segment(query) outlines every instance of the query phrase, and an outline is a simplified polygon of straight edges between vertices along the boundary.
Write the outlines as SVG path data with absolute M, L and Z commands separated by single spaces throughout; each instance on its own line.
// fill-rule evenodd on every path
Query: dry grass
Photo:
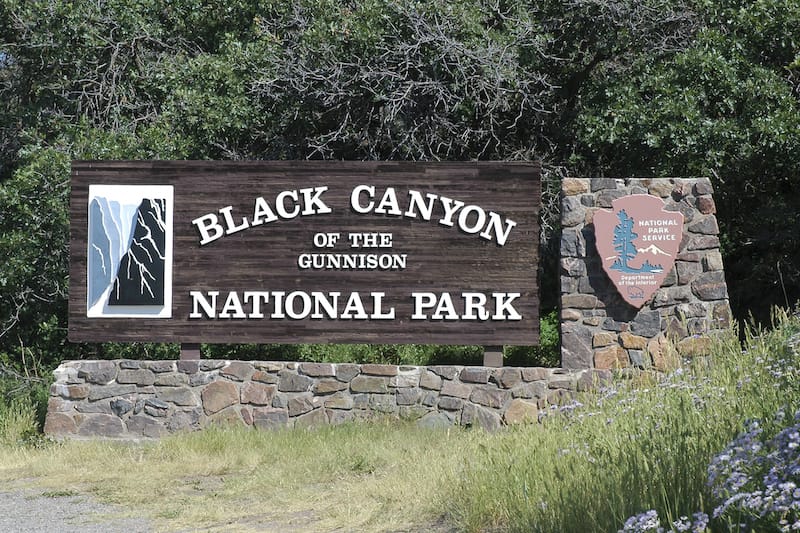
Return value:
M 438 524 L 442 531 L 442 496 L 461 473 L 463 458 L 472 454 L 488 434 L 462 430 L 428 430 L 394 421 L 306 430 L 289 430 L 270 432 L 221 428 L 170 437 L 156 443 L 130 444 L 98 441 L 88 442 L 73 441 L 39 447 L 10 447 L 0 457 L 0 481 L 24 479 L 44 489 L 90 493 L 102 501 L 122 505 L 133 514 L 148 516 L 162 530 L 194 529 L 219 530 L 330 531 L 341 527 L 348 531 L 376 531 L 427 530 Z

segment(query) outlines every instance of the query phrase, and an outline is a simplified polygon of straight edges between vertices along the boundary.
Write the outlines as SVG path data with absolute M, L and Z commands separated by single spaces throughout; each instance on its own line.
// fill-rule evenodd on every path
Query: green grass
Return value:
M 713 506 L 705 485 L 707 466 L 713 455 L 717 453 L 741 430 L 746 419 L 770 420 L 782 405 L 789 414 L 800 408 L 800 388 L 797 381 L 800 356 L 787 348 L 787 340 L 800 331 L 800 319 L 782 316 L 777 330 L 748 337 L 744 354 L 734 334 L 717 340 L 709 366 L 697 361 L 693 372 L 680 371 L 659 382 L 621 381 L 604 396 L 587 401 L 585 406 L 571 414 L 551 417 L 542 427 L 516 429 L 497 435 L 471 461 L 462 478 L 450 490 L 452 519 L 467 531 L 618 531 L 627 517 L 652 509 L 670 521 Z
M 734 333 L 715 341 L 713 354 L 659 381 L 644 373 L 633 379 L 620 379 L 605 393 L 579 398 L 584 405 L 576 409 L 556 410 L 540 424 L 512 428 L 495 434 L 458 428 L 435 431 L 392 420 L 307 430 L 261 431 L 219 428 L 173 436 L 154 443 L 69 442 L 34 446 L 21 443 L 35 410 L 19 405 L 0 414 L 0 481 L 26 480 L 55 494 L 91 494 L 105 502 L 121 504 L 132 513 L 150 517 L 162 529 L 207 528 L 211 530 L 285 529 L 369 531 L 426 530 L 446 524 L 462 531 L 599 531 L 618 531 L 626 518 L 652 508 L 669 521 L 712 506 L 705 484 L 707 463 L 741 430 L 745 419 L 771 420 L 779 406 L 791 413 L 800 408 L 800 356 L 786 345 L 800 330 L 800 319 L 782 315 L 773 331 L 748 334 L 744 353 Z

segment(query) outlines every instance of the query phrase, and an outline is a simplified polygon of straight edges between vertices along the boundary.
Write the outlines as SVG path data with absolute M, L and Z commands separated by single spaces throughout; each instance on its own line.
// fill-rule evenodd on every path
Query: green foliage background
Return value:
M 563 176 L 710 176 L 714 182 L 732 302 L 736 316 L 766 318 L 771 304 L 790 305 L 800 298 L 800 194 L 800 4 L 794 0 L 577 0 L 420 2 L 412 0 L 365 0 L 360 2 L 251 0 L 208 1 L 104 0 L 89 3 L 60 0 L 0 0 L 0 363 L 21 368 L 47 368 L 64 359 L 119 354 L 119 346 L 76 346 L 66 343 L 68 162 L 73 159 L 281 159 L 542 160 L 545 164 L 543 301 L 546 309 L 556 307 L 558 179 Z M 452 349 L 388 347 L 377 352 L 412 360 Z M 175 347 L 128 346 L 126 355 L 169 356 Z M 310 348 L 296 348 L 298 357 L 335 357 L 336 347 L 318 355 Z M 231 355 L 246 355 L 251 348 L 236 347 Z M 469 347 L 457 354 L 469 360 Z

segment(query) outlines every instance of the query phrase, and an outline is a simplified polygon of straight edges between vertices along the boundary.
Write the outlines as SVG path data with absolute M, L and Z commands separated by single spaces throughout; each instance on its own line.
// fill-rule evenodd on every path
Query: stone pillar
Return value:
M 630 367 L 666 369 L 665 348 L 668 339 L 682 356 L 691 356 L 703 352 L 710 341 L 708 335 L 729 328 L 731 317 L 723 266 L 712 186 L 708 179 L 586 179 L 566 178 L 562 183 L 561 287 L 560 308 L 562 343 L 562 367 L 571 369 L 586 368 L 606 369 Z M 603 269 L 596 249 L 593 216 L 598 209 L 611 209 L 613 200 L 630 194 L 649 194 L 663 198 L 666 211 L 680 211 L 684 217 L 683 236 L 674 266 L 658 290 L 638 310 L 624 301 Z

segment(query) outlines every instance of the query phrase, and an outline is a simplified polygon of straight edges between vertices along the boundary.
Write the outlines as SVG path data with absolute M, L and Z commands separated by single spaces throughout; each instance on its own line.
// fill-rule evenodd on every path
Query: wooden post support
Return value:
M 484 353 L 483 366 L 488 367 L 493 367 L 498 368 L 503 366 L 503 346 L 484 346 Z
M 196 360 L 201 358 L 200 348 L 200 344 L 181 343 L 180 348 L 180 360 Z

